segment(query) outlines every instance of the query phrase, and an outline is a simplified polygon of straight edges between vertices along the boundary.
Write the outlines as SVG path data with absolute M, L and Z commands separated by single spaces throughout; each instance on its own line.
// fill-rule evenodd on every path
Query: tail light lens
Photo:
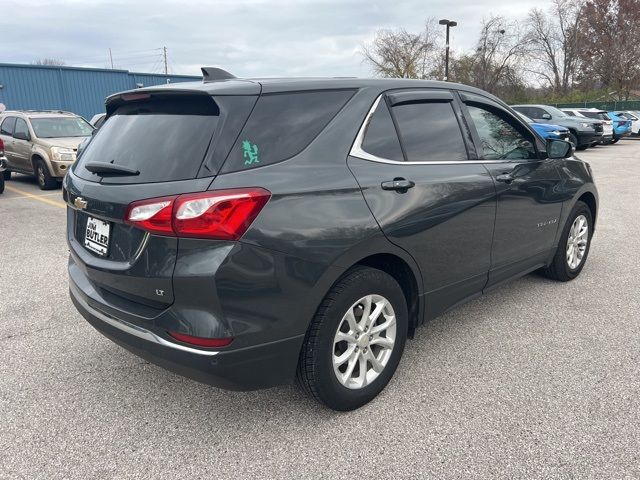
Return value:
M 130 203 L 125 216 L 125 222 L 131 225 L 156 234 L 175 236 L 172 226 L 172 215 L 173 207 L 176 197 L 163 197 Z
M 238 240 L 243 235 L 272 195 L 266 190 L 258 187 L 238 189 L 212 191 L 151 199 L 132 203 L 129 207 L 125 219 L 126 223 L 157 234 L 184 237 L 229 240 Z
M 242 189 L 182 195 L 175 201 L 173 227 L 177 235 L 183 237 L 207 238 L 231 240 L 238 240 L 243 235 L 259 213 L 270 197 L 270 192 L 260 188 Z
M 0 137 L 0 152 L 3 152 L 5 147 L 4 146 L 3 140 Z
M 168 332 L 170 336 L 177 340 L 181 342 L 200 347 L 207 347 L 211 348 L 218 347 L 223 347 L 228 346 L 232 342 L 233 338 L 216 338 L 198 337 L 179 333 L 175 332 Z

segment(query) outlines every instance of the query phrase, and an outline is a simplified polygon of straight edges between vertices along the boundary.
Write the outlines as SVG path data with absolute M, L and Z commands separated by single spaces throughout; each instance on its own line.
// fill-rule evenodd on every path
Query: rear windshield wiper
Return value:
M 87 162 L 84 166 L 85 169 L 93 173 L 98 174 L 121 175 L 139 175 L 139 171 L 134 169 L 123 166 L 117 165 L 111 163 L 103 162 Z

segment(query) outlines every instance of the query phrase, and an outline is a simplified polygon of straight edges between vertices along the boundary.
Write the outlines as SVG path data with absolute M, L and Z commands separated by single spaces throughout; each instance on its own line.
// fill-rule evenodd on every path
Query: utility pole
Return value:
M 444 80 L 448 82 L 449 76 L 449 54 L 450 44 L 449 40 L 450 34 L 449 36 L 450 27 L 454 27 L 457 26 L 457 22 L 445 19 L 441 19 L 438 23 L 442 25 L 446 25 L 446 42 L 445 65 L 445 76 Z
M 168 73 L 167 54 L 167 50 L 166 46 L 164 47 L 163 47 L 164 65 L 164 72 L 166 76 Z
M 109 48 L 109 55 L 111 67 L 111 69 L 114 69 L 114 66 L 113 61 L 111 48 Z

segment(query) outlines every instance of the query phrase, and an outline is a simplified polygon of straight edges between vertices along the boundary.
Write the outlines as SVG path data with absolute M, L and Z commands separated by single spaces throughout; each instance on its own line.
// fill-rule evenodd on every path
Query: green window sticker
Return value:
M 257 144 L 253 144 L 248 140 L 243 140 L 242 143 L 243 152 L 244 164 L 248 166 L 248 165 L 259 164 L 259 153 Z

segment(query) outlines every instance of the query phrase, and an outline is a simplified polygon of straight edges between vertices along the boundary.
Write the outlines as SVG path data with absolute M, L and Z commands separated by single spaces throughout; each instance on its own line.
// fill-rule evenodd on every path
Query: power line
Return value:
M 158 52 L 162 50 L 163 47 L 145 50 L 134 51 L 112 52 L 115 57 L 121 58 L 130 56 L 134 57 L 143 56 L 147 56 L 158 55 L 156 54 L 151 54 L 148 52 Z M 99 60 L 105 58 L 106 54 L 98 54 L 100 55 L 81 56 L 77 57 L 65 58 L 64 61 L 75 62 L 93 60 Z M 139 55 L 141 54 L 147 54 L 145 55 Z
M 128 66 L 147 65 L 152 65 L 158 62 L 156 61 L 158 60 L 153 60 L 149 61 L 143 62 L 125 63 L 123 64 L 119 63 L 116 63 L 116 66 L 121 67 Z

